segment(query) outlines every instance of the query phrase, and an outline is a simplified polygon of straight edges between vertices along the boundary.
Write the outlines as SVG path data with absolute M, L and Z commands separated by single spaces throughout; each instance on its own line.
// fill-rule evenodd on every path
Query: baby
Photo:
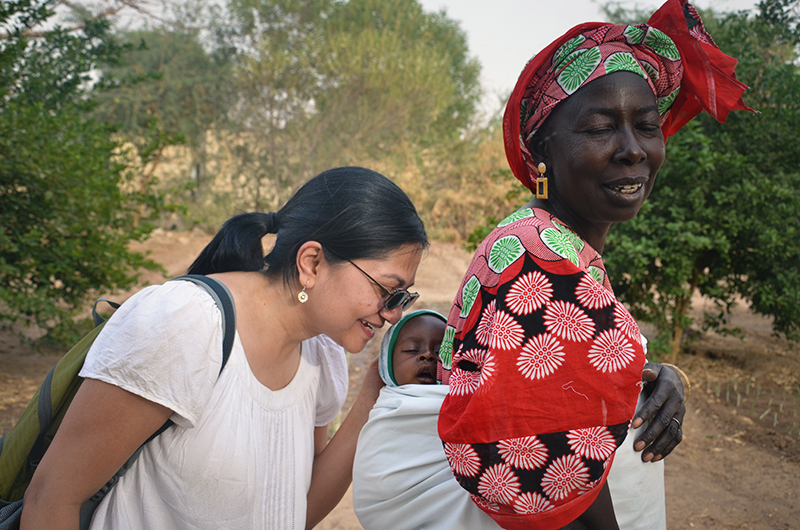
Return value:
M 408 314 L 386 332 L 382 341 L 379 359 L 379 372 L 386 385 L 382 390 L 359 437 L 353 471 L 353 503 L 356 514 L 365 530 L 410 530 L 422 528 L 429 530 L 486 530 L 499 529 L 496 523 L 470 500 L 469 494 L 459 486 L 452 474 L 437 431 L 439 410 L 448 390 L 447 386 L 436 384 L 436 367 L 438 352 L 444 335 L 446 320 L 443 315 L 430 310 L 420 310 Z
M 409 384 L 435 384 L 438 352 L 444 335 L 446 320 L 444 316 L 434 311 L 426 310 L 419 310 L 406 315 L 386 332 L 382 341 L 379 362 L 379 371 L 384 382 L 391 387 Z

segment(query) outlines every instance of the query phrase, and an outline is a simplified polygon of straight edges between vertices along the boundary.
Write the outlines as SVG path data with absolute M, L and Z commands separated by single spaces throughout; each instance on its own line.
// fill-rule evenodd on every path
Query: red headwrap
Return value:
M 665 138 L 670 136 L 703 110 L 722 123 L 730 110 L 752 110 L 743 103 L 741 97 L 747 86 L 736 80 L 734 72 L 737 61 L 722 52 L 707 33 L 694 7 L 685 0 L 669 0 L 644 24 L 629 26 L 600 23 L 587 23 L 576 26 L 535 56 L 525 67 L 508 102 L 503 120 L 505 149 L 510 167 L 517 178 L 533 191 L 539 172 L 528 147 L 530 140 L 558 103 L 594 79 L 618 71 L 632 71 L 645 78 L 656 96 Z

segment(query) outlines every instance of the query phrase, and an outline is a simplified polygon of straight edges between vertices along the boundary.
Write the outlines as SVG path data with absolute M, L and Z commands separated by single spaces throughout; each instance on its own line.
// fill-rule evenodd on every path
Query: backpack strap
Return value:
M 219 281 L 203 275 L 183 275 L 170 281 L 189 281 L 206 289 L 213 298 L 221 313 L 223 331 L 224 329 L 222 359 L 220 369 L 220 374 L 229 360 L 235 338 L 236 322 L 235 306 L 231 292 L 226 285 Z M 172 420 L 168 420 L 137 449 L 115 475 L 94 495 L 80 508 L 80 530 L 88 530 L 94 513 L 98 505 L 111 489 L 135 462 L 145 445 L 173 425 Z
M 171 281 L 176 281 L 180 280 L 189 281 L 206 289 L 215 301 L 220 310 L 222 318 L 222 326 L 224 331 L 222 360 L 220 370 L 220 374 L 227 363 L 231 353 L 235 337 L 236 323 L 236 313 L 232 295 L 227 286 L 221 282 L 215 279 L 205 276 L 196 274 L 180 276 Z
M 106 319 L 97 312 L 97 305 L 101 302 L 105 302 L 109 304 L 115 310 L 120 308 L 121 304 L 116 302 L 111 301 L 105 298 L 98 298 L 95 302 L 92 309 L 92 316 L 95 327 L 96 327 L 104 323 Z
M 170 281 L 179 281 L 177 280 L 189 281 L 206 289 L 215 301 L 221 313 L 222 325 L 224 331 L 222 359 L 219 373 L 221 374 L 229 359 L 235 337 L 236 323 L 236 314 L 232 294 L 226 285 L 219 281 L 209 277 L 201 275 L 183 275 Z M 171 420 L 167 420 L 159 429 L 148 438 L 144 445 L 158 436 L 174 424 Z M 136 457 L 129 463 L 132 464 Z M 138 451 L 134 454 L 138 457 Z

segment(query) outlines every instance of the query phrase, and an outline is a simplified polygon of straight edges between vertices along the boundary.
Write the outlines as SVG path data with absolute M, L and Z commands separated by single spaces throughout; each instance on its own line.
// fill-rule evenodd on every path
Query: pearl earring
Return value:
M 303 286 L 302 290 L 298 293 L 297 297 L 299 302 L 301 303 L 305 303 L 309 300 L 309 296 L 306 291 L 306 286 Z

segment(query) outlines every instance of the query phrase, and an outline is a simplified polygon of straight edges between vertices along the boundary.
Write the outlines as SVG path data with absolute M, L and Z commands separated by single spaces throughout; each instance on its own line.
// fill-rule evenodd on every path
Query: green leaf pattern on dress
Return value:
M 488 262 L 489 268 L 496 273 L 500 273 L 513 263 L 524 254 L 525 250 L 520 239 L 516 236 L 510 235 L 499 239 L 493 244 L 489 255 Z
M 523 208 L 511 214 L 502 221 L 497 225 L 498 228 L 506 226 L 512 223 L 524 218 L 533 217 L 533 212 L 531 208 Z
M 676 45 L 672 39 L 660 30 L 650 27 L 644 40 L 644 44 L 649 46 L 658 54 L 669 59 L 674 60 L 680 59 L 680 55 Z
M 527 121 L 529 117 L 530 117 L 528 113 L 530 104 L 530 99 L 523 99 L 520 106 L 520 137 L 522 140 L 522 134 L 524 130 Z
M 641 76 L 647 80 L 647 75 L 631 53 L 623 52 L 618 52 L 610 55 L 606 58 L 605 63 L 606 74 L 621 71 L 628 71 Z
M 558 84 L 567 94 L 571 94 L 581 87 L 601 63 L 602 55 L 598 47 L 579 50 L 567 57 L 567 61 L 571 61 L 558 76 L 557 80 Z
M 579 266 L 578 252 L 572 242 L 570 238 L 557 229 L 547 228 L 541 232 L 541 238 L 547 247 L 555 253 L 563 258 L 567 259 L 577 266 Z
M 577 252 L 581 252 L 585 246 L 585 242 L 571 230 L 557 221 L 553 220 L 553 224 L 562 234 L 568 238 L 576 250 Z
M 554 55 L 553 60 L 553 69 L 557 70 L 561 68 L 563 63 L 569 55 L 579 47 L 586 39 L 584 35 L 579 35 L 566 43 L 559 48 Z
M 462 306 L 460 314 L 462 318 L 468 315 L 476 299 L 481 286 L 477 277 L 474 274 L 465 284 L 462 290 Z
M 447 326 L 439 351 L 439 357 L 442 363 L 443 368 L 447 370 L 451 370 L 453 351 L 453 345 L 455 333 L 455 328 L 451 326 Z
M 605 274 L 603 270 L 595 266 L 588 266 L 588 274 L 593 278 L 601 285 L 603 285 L 605 277 Z

